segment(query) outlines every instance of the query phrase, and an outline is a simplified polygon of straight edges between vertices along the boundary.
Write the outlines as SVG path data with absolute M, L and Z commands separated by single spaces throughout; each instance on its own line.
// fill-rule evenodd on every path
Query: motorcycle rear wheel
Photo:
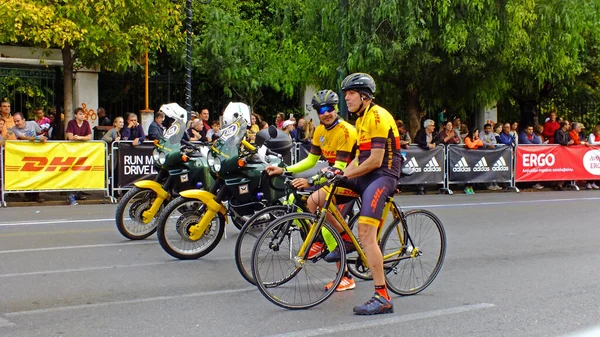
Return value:
M 156 193 L 149 189 L 143 189 L 135 186 L 122 197 L 117 206 L 115 214 L 116 227 L 123 236 L 131 240 L 140 240 L 145 239 L 151 235 L 156 231 L 157 215 L 148 224 L 144 223 L 141 218 L 143 212 L 149 209 L 156 197 Z M 164 207 L 164 201 L 157 214 L 160 214 Z
M 161 247 L 170 255 L 181 260 L 197 259 L 211 252 L 219 244 L 224 232 L 225 220 L 223 215 L 219 213 L 215 216 L 200 239 L 194 240 L 189 237 L 191 226 L 197 224 L 205 213 L 205 204 L 196 199 L 186 198 L 180 196 L 169 203 L 161 213 L 157 223 L 157 236 Z

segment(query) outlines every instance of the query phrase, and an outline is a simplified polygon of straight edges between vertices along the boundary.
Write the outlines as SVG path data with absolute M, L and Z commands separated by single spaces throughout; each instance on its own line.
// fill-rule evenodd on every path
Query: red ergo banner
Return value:
M 516 166 L 515 175 L 516 181 L 549 181 L 572 180 L 600 180 L 600 146 L 587 146 L 583 145 L 573 146 L 547 145 L 520 145 L 516 147 Z

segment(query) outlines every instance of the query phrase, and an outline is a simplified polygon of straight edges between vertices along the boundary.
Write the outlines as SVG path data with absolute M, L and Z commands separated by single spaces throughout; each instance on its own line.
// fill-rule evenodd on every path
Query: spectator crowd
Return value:
M 600 122 L 587 134 L 583 124 L 557 118 L 556 111 L 551 111 L 543 124 L 519 126 L 518 122 L 508 123 L 486 123 L 481 131 L 478 127 L 469 128 L 458 116 L 448 118 L 444 109 L 437 114 L 437 123 L 432 119 L 425 119 L 412 140 L 405 123 L 401 120 L 396 121 L 400 136 L 401 148 L 407 148 L 409 144 L 415 144 L 424 150 L 431 150 L 440 145 L 462 144 L 469 149 L 493 149 L 500 146 L 513 146 L 519 144 L 556 144 L 564 146 L 579 145 L 600 145 Z M 63 139 L 60 133 L 62 120 L 54 110 L 46 114 L 43 109 L 36 109 L 34 120 L 27 121 L 25 115 L 20 112 L 11 113 L 11 103 L 2 99 L 0 107 L 0 146 L 7 140 L 26 140 L 44 142 L 50 139 Z M 138 114 L 130 113 L 123 117 L 118 116 L 111 122 L 103 108 L 98 108 L 98 126 L 107 127 L 102 139 L 110 144 L 116 141 L 131 141 L 134 147 L 145 141 L 159 139 L 165 130 L 165 114 L 159 110 L 155 115 L 146 135 L 138 119 Z M 273 124 L 288 136 L 292 141 L 301 144 L 299 161 L 308 153 L 315 128 L 313 120 L 307 116 L 297 119 L 292 114 L 286 119 L 284 113 L 277 113 Z M 213 142 L 220 137 L 220 121 L 218 117 L 211 122 L 209 109 L 201 109 L 199 113 L 192 111 L 188 122 L 185 136 L 189 141 Z M 64 139 L 74 141 L 87 141 L 92 139 L 92 130 L 83 107 L 77 107 L 74 112 L 74 119 L 69 121 L 65 130 Z M 252 112 L 250 125 L 248 129 L 248 139 L 253 143 L 259 130 L 268 128 L 268 122 L 258 114 Z M 68 195 L 68 202 L 72 205 L 77 205 L 77 201 L 86 198 L 80 192 Z M 38 193 L 29 193 L 23 198 L 28 201 L 44 202 Z M 484 187 L 491 190 L 503 190 L 497 183 L 491 183 Z M 474 194 L 473 184 L 466 184 L 464 190 L 466 194 Z M 600 189 L 594 181 L 586 182 L 586 189 Z M 417 194 L 426 194 L 425 185 L 417 185 Z M 554 182 L 553 187 L 557 190 L 563 190 L 564 182 Z M 544 189 L 540 183 L 530 186 L 535 189 Z

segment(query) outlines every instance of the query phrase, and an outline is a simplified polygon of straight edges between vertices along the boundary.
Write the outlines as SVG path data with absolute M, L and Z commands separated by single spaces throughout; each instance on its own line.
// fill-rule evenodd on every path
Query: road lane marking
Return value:
M 37 225 L 59 224 L 76 223 L 98 222 L 115 221 L 115 218 L 107 218 L 105 219 L 81 219 L 77 220 L 67 219 L 57 219 L 49 220 L 29 221 L 7 222 L 0 223 L 0 227 L 20 226 Z
M 409 314 L 404 315 L 378 319 L 374 319 L 370 316 L 363 318 L 365 319 L 356 318 L 359 322 L 345 324 L 313 329 L 309 329 L 298 331 L 267 336 L 270 337 L 299 337 L 318 336 L 337 333 L 344 331 L 351 331 L 379 327 L 386 325 L 395 324 L 411 321 L 461 313 L 491 308 L 496 306 L 494 304 L 480 303 L 479 304 L 467 305 L 456 307 L 425 312 Z
M 418 205 L 406 205 L 399 204 L 403 208 L 408 208 L 413 209 L 420 208 L 424 209 L 431 208 L 444 208 L 461 207 L 484 206 L 506 205 L 519 204 L 552 203 L 570 201 L 595 201 L 600 200 L 600 198 L 593 197 L 593 198 L 580 198 L 559 199 L 537 200 L 530 200 L 508 201 L 484 202 L 471 203 L 449 204 L 440 204 Z
M 596 326 L 598 327 L 589 328 L 591 329 L 576 332 L 571 334 L 565 335 L 562 337 L 596 337 L 600 336 L 600 326 Z
M 170 300 L 174 299 L 189 298 L 209 296 L 255 291 L 257 287 L 249 287 L 247 288 L 226 290 L 214 291 L 200 292 L 169 296 L 161 296 L 141 299 L 118 301 L 96 303 L 57 307 L 42 309 L 28 310 L 15 312 L 5 313 L 5 317 L 11 317 L 29 315 L 33 315 L 76 310 L 104 307 L 113 305 L 136 304 L 151 302 Z
M 157 262 L 138 264 L 121 265 L 109 266 L 96 267 L 80 268 L 57 270 L 52 270 L 31 272 L 21 273 L 16 273 L 0 274 L 0 278 L 18 277 L 27 276 L 32 276 L 65 273 L 94 271 L 114 269 L 125 268 L 143 267 L 160 265 L 177 263 L 177 261 L 168 261 L 166 262 Z
M 30 232 L 20 232 L 8 233 L 0 234 L 0 238 L 5 237 L 33 236 L 57 235 L 71 234 L 92 233 L 112 232 L 115 230 L 111 228 L 97 228 L 95 229 L 85 229 L 63 230 L 58 231 Z
M 445 208 L 460 207 L 483 206 L 522 204 L 551 203 L 574 201 L 580 202 L 583 201 L 595 201 L 600 200 L 600 197 L 591 197 L 587 198 L 572 198 L 550 199 L 526 200 L 500 201 L 487 202 L 444 204 L 432 204 L 410 205 L 403 205 L 400 201 L 399 203 L 402 208 L 411 209 L 421 208 L 425 209 L 430 208 Z M 102 219 L 80 219 L 76 220 L 70 219 L 60 219 L 31 221 L 7 222 L 0 222 L 0 227 L 22 226 L 39 225 L 61 224 L 78 223 L 105 222 L 114 222 L 115 218 L 106 218 Z
M 145 242 L 127 242 L 123 243 L 103 244 L 89 245 L 67 246 L 50 247 L 40 248 L 21 249 L 9 250 L 4 250 L 0 251 L 0 254 L 23 253 L 29 252 L 50 251 L 56 250 L 77 249 L 98 248 L 119 246 L 123 246 L 125 247 L 135 245 L 142 245 L 157 244 L 157 241 L 149 241 Z
M 7 327 L 14 326 L 15 324 L 1 317 L 0 318 L 0 327 Z

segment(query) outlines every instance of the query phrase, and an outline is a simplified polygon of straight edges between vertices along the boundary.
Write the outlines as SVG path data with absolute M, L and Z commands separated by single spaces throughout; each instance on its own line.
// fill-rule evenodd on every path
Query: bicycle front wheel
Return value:
M 383 237 L 381 248 L 384 258 L 384 269 L 386 276 L 387 287 L 396 294 L 405 296 L 417 294 L 429 286 L 438 274 L 444 261 L 446 246 L 446 235 L 441 222 L 433 213 L 423 210 L 412 210 L 405 214 L 405 225 L 400 224 L 388 227 Z
M 337 267 L 336 263 L 328 263 L 319 256 L 311 260 L 299 261 L 298 253 L 306 238 L 310 227 L 316 224 L 316 216 L 310 213 L 294 213 L 282 217 L 269 224 L 258 239 L 254 248 L 252 258 L 252 269 L 254 280 L 260 291 L 269 301 L 281 307 L 289 309 L 306 309 L 317 305 L 323 302 L 332 295 L 341 281 L 346 260 L 345 251 L 342 251 L 340 263 L 341 268 Z M 343 250 L 342 239 L 335 229 L 325 222 L 323 226 L 330 231 L 338 246 Z M 315 240 L 311 241 L 308 246 L 309 248 Z M 326 285 L 332 284 L 326 291 Z
M 242 227 L 237 238 L 235 248 L 235 260 L 238 270 L 245 280 L 255 285 L 252 275 L 251 266 L 252 251 L 258 238 L 266 226 L 268 226 L 270 222 L 289 213 L 297 210 L 297 207 L 293 205 L 290 206 L 278 205 L 265 208 L 254 214 Z

